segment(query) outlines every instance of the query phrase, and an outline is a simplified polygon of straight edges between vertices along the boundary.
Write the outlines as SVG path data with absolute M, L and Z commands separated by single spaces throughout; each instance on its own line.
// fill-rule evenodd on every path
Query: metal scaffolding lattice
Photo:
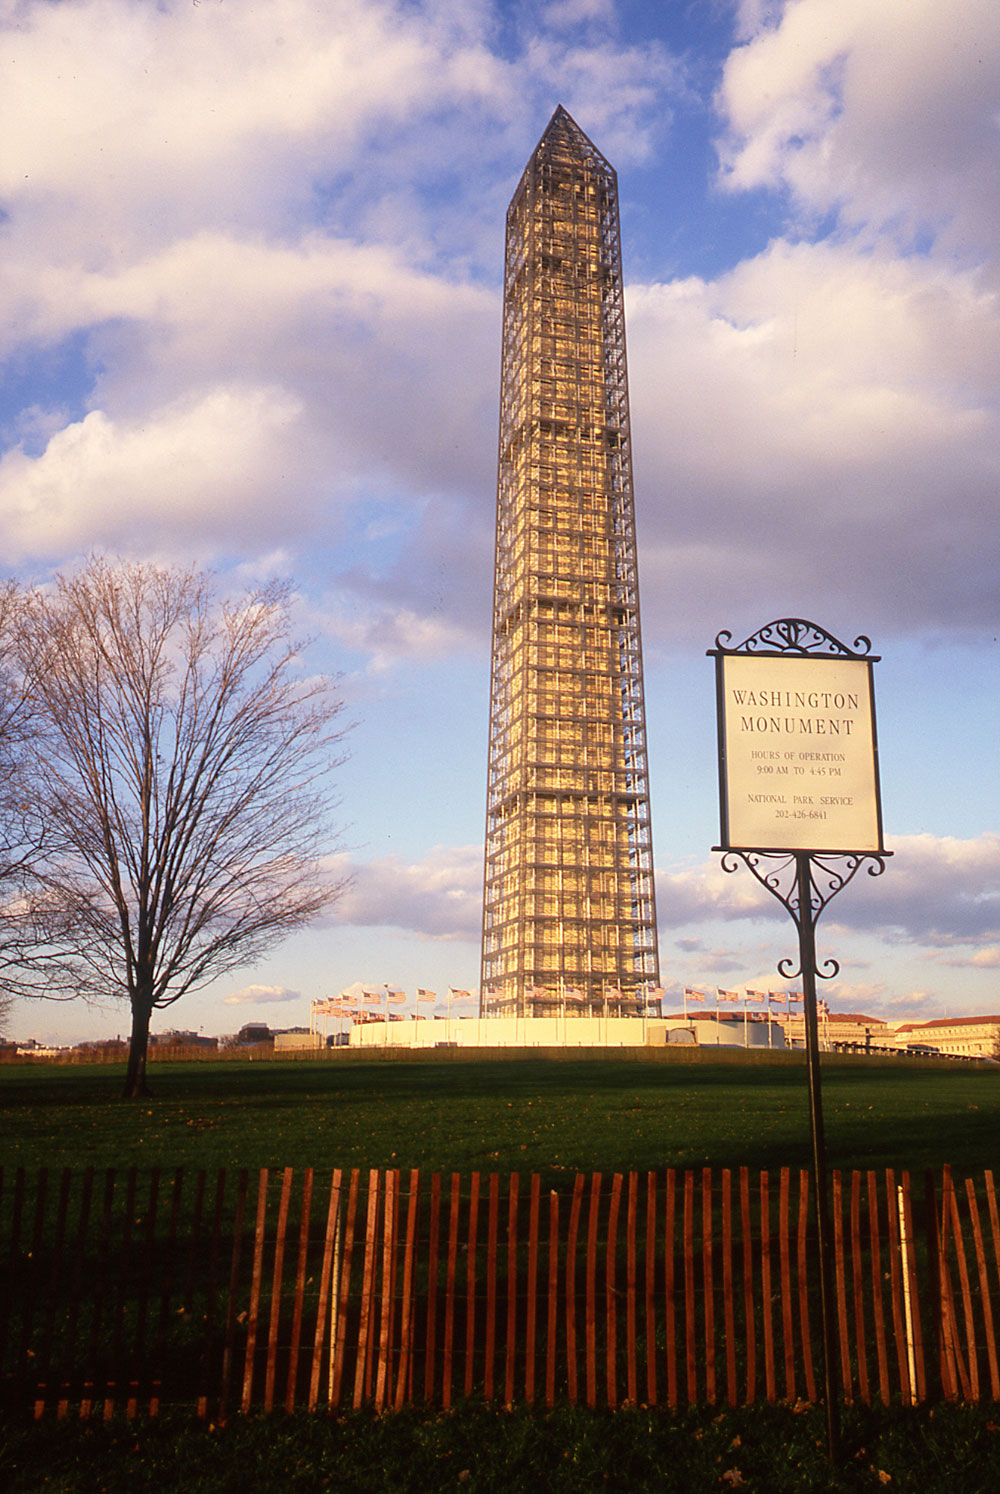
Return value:
M 658 974 L 616 172 L 560 106 L 531 158 L 508 210 L 507 221 L 481 989 L 485 1015 L 638 1013 Z

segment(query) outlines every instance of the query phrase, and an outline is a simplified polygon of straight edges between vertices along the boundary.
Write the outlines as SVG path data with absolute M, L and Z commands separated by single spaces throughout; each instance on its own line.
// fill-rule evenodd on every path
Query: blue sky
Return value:
M 892 1017 L 1000 1010 L 1000 793 L 997 788 L 1000 331 L 998 295 L 1000 34 L 991 0 L 944 8 L 927 0 L 717 0 L 675 5 L 607 0 L 274 0 L 262 7 L 231 0 L 4 0 L 1 98 L 0 549 L 5 571 L 39 585 L 92 550 L 213 565 L 232 586 L 272 573 L 294 579 L 312 664 L 341 674 L 352 756 L 339 773 L 341 840 L 331 866 L 354 882 L 327 918 L 262 964 L 164 1011 L 158 1024 L 229 1032 L 251 1018 L 284 1027 L 307 1019 L 309 1000 L 356 982 L 471 988 L 477 983 L 504 208 L 554 105 L 562 102 L 618 170 L 621 196 L 661 962 L 665 987 L 778 984 L 774 962 L 794 949 L 791 921 L 746 875 L 724 876 L 718 865 L 713 668 L 704 653 L 723 627 L 741 638 L 775 616 L 806 615 L 848 641 L 865 632 L 883 659 L 876 672 L 888 868 L 880 882 L 851 886 L 823 916 L 819 951 L 842 962 L 830 1005 Z M 125 1030 L 125 1013 L 73 1004 L 17 1007 L 12 1031 L 67 1040 Z

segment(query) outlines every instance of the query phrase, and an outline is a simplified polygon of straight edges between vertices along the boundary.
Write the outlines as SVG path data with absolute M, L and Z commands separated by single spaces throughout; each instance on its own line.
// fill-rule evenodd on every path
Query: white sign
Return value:
M 871 661 L 824 656 L 732 654 L 719 656 L 720 775 L 723 848 L 844 852 L 880 852 L 882 848 Z

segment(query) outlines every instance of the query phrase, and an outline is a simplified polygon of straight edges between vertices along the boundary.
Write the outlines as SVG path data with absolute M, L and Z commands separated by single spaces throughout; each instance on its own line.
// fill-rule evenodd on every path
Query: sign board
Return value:
M 871 660 L 820 655 L 723 653 L 717 654 L 722 849 L 786 850 L 837 853 L 883 851 Z

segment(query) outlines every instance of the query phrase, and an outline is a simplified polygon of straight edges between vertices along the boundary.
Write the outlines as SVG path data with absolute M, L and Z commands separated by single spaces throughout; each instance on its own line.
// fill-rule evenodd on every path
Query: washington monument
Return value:
M 507 213 L 481 986 L 483 1015 L 639 1014 L 659 986 L 639 610 L 617 184 L 614 170 L 562 107 L 556 110 L 521 178 Z

